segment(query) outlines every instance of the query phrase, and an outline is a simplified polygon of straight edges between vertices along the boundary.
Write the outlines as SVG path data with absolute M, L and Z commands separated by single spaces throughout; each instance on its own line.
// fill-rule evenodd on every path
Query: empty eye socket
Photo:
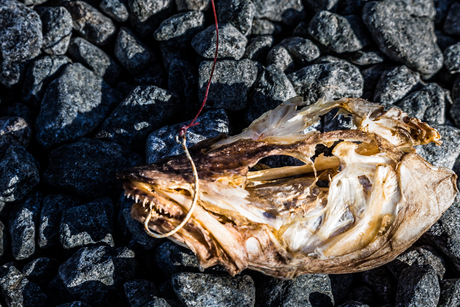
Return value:
M 358 179 L 361 185 L 363 186 L 364 190 L 369 191 L 372 189 L 372 183 L 371 185 L 370 181 L 367 176 L 363 175 L 359 176 L 358 175 Z

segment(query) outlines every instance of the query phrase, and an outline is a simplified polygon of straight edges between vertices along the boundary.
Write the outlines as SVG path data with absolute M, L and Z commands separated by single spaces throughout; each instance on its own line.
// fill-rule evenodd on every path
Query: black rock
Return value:
M 158 297 L 157 294 L 156 288 L 153 282 L 147 280 L 138 279 L 129 281 L 124 284 L 124 291 L 128 301 L 130 307 L 142 307 L 146 306 L 153 307 L 166 307 L 171 306 L 163 299 Z
M 164 88 L 166 85 L 166 78 L 164 66 L 158 62 L 154 62 L 141 72 L 134 77 L 134 85 L 149 86 L 154 85 L 158 87 Z
M 113 141 L 128 147 L 133 151 L 142 152 L 145 141 L 149 133 L 167 123 L 173 116 L 179 105 L 177 98 L 172 92 L 155 86 L 138 86 L 129 94 L 103 123 L 97 132 L 96 138 Z
M 30 281 L 37 284 L 41 289 L 46 289 L 49 283 L 58 272 L 59 262 L 57 259 L 46 257 L 41 257 L 35 259 L 29 263 L 24 266 L 22 270 L 23 275 Z
M 230 307 L 237 307 L 254 306 L 255 298 L 255 290 L 254 283 L 251 277 L 247 275 L 233 277 L 222 275 L 217 275 L 197 273 L 179 273 L 172 276 L 172 283 L 174 290 L 182 303 L 186 306 L 211 306 L 224 305 Z
M 75 193 L 86 199 L 92 199 L 107 196 L 117 196 L 121 191 L 121 183 L 116 178 L 116 173 L 121 170 L 128 167 L 141 164 L 141 159 L 138 155 L 131 152 L 117 144 L 112 142 L 106 142 L 99 140 L 83 139 L 74 143 L 62 146 L 52 151 L 49 156 L 49 164 L 43 175 L 43 180 L 52 187 Z
M 102 12 L 103 12 L 112 18 L 116 21 L 120 22 L 124 22 L 128 20 L 129 14 L 127 6 L 125 0 L 102 0 L 99 5 L 100 8 Z
M 188 11 L 190 12 L 176 14 L 167 19 L 162 22 L 154 34 L 154 38 L 158 41 L 166 41 L 179 45 L 189 45 L 193 37 L 204 28 L 204 14 L 200 11 Z
M 264 19 L 262 19 L 254 18 L 253 21 L 251 31 L 251 35 L 273 35 L 275 32 L 275 27 L 274 23 L 268 20 Z
M 72 39 L 69 46 L 69 54 L 73 60 L 82 64 L 93 71 L 97 76 L 102 78 L 113 87 L 115 85 L 121 72 L 121 69 L 119 65 L 101 49 L 82 38 L 78 37 Z
M 276 66 L 284 72 L 288 73 L 292 72 L 296 70 L 296 67 L 293 59 L 286 47 L 280 45 L 273 47 L 268 53 L 266 58 L 266 62 L 267 66 L 274 65 Z
M 446 34 L 443 31 L 437 30 L 436 29 L 435 34 L 437 38 L 437 43 L 441 50 L 443 50 L 443 51 L 448 47 L 452 45 L 457 43 L 457 40 L 451 36 L 450 36 Z
M 253 0 L 256 9 L 255 18 L 264 18 L 273 21 L 282 22 L 288 25 L 294 25 L 300 21 L 304 16 L 303 12 L 304 8 L 301 0 L 287 0 L 279 2 L 280 1 L 262 0 Z
M 75 302 L 66 303 L 58 305 L 57 307 L 90 307 L 92 306 L 84 302 L 80 301 L 73 301 Z
M 458 2 L 454 2 L 450 8 L 447 15 L 446 19 L 444 23 L 444 30 L 447 34 L 456 35 L 460 35 L 460 22 L 459 24 L 460 16 L 460 5 Z
M 451 118 L 457 127 L 460 127 L 460 76 L 455 79 L 452 91 L 452 101 L 453 99 L 452 105 L 449 111 L 449 114 Z
M 11 202 L 21 200 L 38 184 L 40 180 L 38 164 L 32 155 L 25 150 L 25 148 L 19 145 L 12 145 L 7 149 L 0 162 L 0 202 Z
M 8 228 L 11 240 L 11 246 L 13 257 L 17 260 L 29 259 L 36 251 L 36 240 L 35 240 L 38 230 L 38 225 L 40 212 L 42 205 L 42 197 L 40 192 L 34 192 L 22 201 L 15 204 L 10 213 L 9 218 Z
M 235 28 L 245 36 L 249 35 L 251 31 L 252 23 L 255 13 L 255 7 L 252 1 L 248 0 L 217 0 L 215 2 L 217 13 L 219 23 L 228 23 L 232 24 Z
M 99 46 L 106 45 L 112 38 L 115 34 L 116 28 L 112 20 L 104 15 L 91 5 L 83 1 L 64 1 L 65 8 L 72 14 L 73 27 L 82 37 Z
M 0 117 L 0 157 L 2 157 L 8 148 L 12 145 L 19 145 L 25 148 L 28 146 L 32 135 L 32 131 L 29 125 L 23 118 L 15 116 L 14 117 L 6 116 L 4 117 Z
M 408 68 L 408 67 L 404 65 L 389 69 L 382 73 L 376 87 L 374 95 L 374 101 L 379 102 L 385 104 L 393 104 L 400 100 L 418 85 L 420 84 L 420 74 Z
M 429 268 L 412 266 L 405 269 L 401 272 L 396 295 L 395 307 L 409 306 L 413 307 L 420 306 L 431 306 L 436 307 L 438 303 L 440 295 L 440 287 L 437 276 L 435 271 Z
M 8 232 L 4 224 L 0 220 L 0 257 L 2 257 L 7 251 L 8 246 L 9 248 L 8 241 Z
M 444 56 L 444 65 L 447 70 L 452 74 L 459 73 L 460 71 L 460 43 L 457 43 L 452 45 L 445 49 L 443 54 Z
M 134 31 L 142 37 L 152 33 L 156 29 L 157 29 L 161 22 L 168 17 L 173 5 L 172 4 L 173 0 L 128 0 L 129 18 L 129 22 Z
M 232 111 L 243 110 L 246 106 L 248 94 L 257 77 L 258 72 L 257 63 L 248 59 L 244 59 L 239 61 L 231 60 L 222 60 L 217 62 L 211 83 L 212 91 L 208 94 L 207 106 L 213 108 L 223 108 Z M 203 100 L 213 63 L 209 61 L 203 61 L 199 67 L 199 101 Z
M 345 130 L 356 129 L 356 127 L 353 122 L 352 118 L 343 114 L 337 114 L 339 109 L 335 109 L 330 112 L 324 115 L 323 118 L 323 127 L 322 131 L 325 132 L 340 130 Z
M 125 281 L 133 278 L 137 265 L 134 252 L 125 247 L 113 248 L 106 246 L 83 247 L 74 254 L 59 267 L 58 279 L 61 281 L 73 298 L 85 302 L 94 306 L 122 306 L 122 286 Z
M 163 273 L 167 278 L 171 278 L 172 275 L 176 273 L 189 272 L 199 272 L 199 267 L 197 259 L 193 252 L 187 249 L 169 241 L 167 241 L 158 247 L 155 252 L 155 261 L 157 265 Z
M 367 271 L 361 272 L 360 275 L 362 283 L 373 291 L 376 301 L 381 305 L 394 301 L 394 296 L 396 292 L 396 284 L 391 273 L 384 267 L 380 267 Z
M 308 30 L 311 36 L 313 37 L 324 46 L 329 48 L 337 53 L 352 52 L 360 50 L 363 46 L 351 27 L 350 23 L 346 18 L 328 11 L 321 11 L 314 16 L 309 25 Z
M 433 20 L 435 13 L 434 5 L 428 0 L 424 0 L 417 6 L 405 6 L 403 2 L 384 1 L 380 2 L 370 2 L 363 7 L 363 20 L 372 34 L 380 49 L 384 53 L 390 58 L 420 72 L 423 77 L 428 79 L 441 69 L 443 60 L 442 53 L 436 43 L 436 37 L 434 33 L 434 25 Z
M 24 102 L 38 107 L 49 84 L 52 81 L 61 74 L 66 65 L 72 62 L 67 56 L 56 56 L 52 55 L 50 56 L 46 56 L 35 59 L 28 68 L 24 80 L 22 92 Z
M 206 11 L 210 6 L 211 0 L 175 0 L 176 5 L 178 10 L 181 11 L 187 11 L 191 10 L 191 11 L 195 10 L 202 11 Z
M 238 60 L 242 58 L 245 52 L 245 48 L 248 42 L 245 36 L 239 32 L 230 22 L 225 24 L 219 24 L 219 39 L 218 58 L 232 58 Z M 215 55 L 216 45 L 216 30 L 214 25 L 210 26 L 193 37 L 191 43 L 196 52 L 201 56 L 208 59 L 213 59 Z
M 66 53 L 71 37 L 73 26 L 72 15 L 63 7 L 40 7 L 36 9 L 41 19 L 43 27 L 43 42 L 42 51 L 48 54 L 61 55 Z
M 273 37 L 269 35 L 260 35 L 262 36 L 257 36 L 249 40 L 249 42 L 246 48 L 245 53 L 243 57 L 254 61 L 263 62 L 272 46 L 274 41 Z
M 360 41 L 363 48 L 363 49 L 370 48 L 374 49 L 372 48 L 376 45 L 370 33 L 367 29 L 361 17 L 361 13 L 360 13 L 356 15 L 350 15 L 344 16 L 348 21 L 349 25 L 359 41 Z
M 350 300 L 351 301 L 347 301 L 339 305 L 338 307 L 369 307 L 369 305 L 362 303 L 358 301 L 354 301 Z
M 372 66 L 368 68 L 362 69 L 361 72 L 363 76 L 364 81 L 364 85 L 363 89 L 364 93 L 370 93 L 370 96 L 365 98 L 371 101 L 376 101 L 373 99 L 374 93 L 374 91 L 381 76 L 388 68 L 389 67 L 385 64 L 381 63 L 382 64 L 377 64 Z
M 91 71 L 79 63 L 67 65 L 60 77 L 53 81 L 46 90 L 36 124 L 36 137 L 39 144 L 46 148 L 48 148 L 56 144 L 75 140 L 93 131 L 115 107 L 121 101 L 121 94 L 117 91 L 109 87 L 102 79 L 98 77 Z
M 328 10 L 329 11 L 334 10 L 335 5 L 340 1 L 338 0 L 306 0 L 305 2 L 309 5 L 307 6 L 311 8 L 316 12 L 324 10 Z
M 357 303 L 359 302 L 362 304 L 370 304 L 374 301 L 374 296 L 371 289 L 369 287 L 365 286 L 358 286 L 358 287 L 351 289 L 347 295 L 347 300 L 348 302 L 352 301 Z M 343 305 L 346 306 L 354 306 L 352 305 Z M 360 305 L 358 304 L 358 306 L 362 306 Z
M 359 50 L 346 58 L 352 63 L 356 65 L 363 66 L 381 63 L 384 61 L 383 53 L 382 55 L 379 51 L 363 51 Z
M 291 37 L 281 41 L 280 45 L 286 48 L 290 54 L 293 60 L 301 67 L 305 66 L 310 62 L 317 59 L 320 55 L 320 51 L 318 47 L 314 43 L 308 39 L 303 38 L 299 37 Z
M 5 0 L 0 3 L 0 53 L 1 57 L 0 82 L 5 86 L 9 87 L 18 83 L 24 68 L 22 63 L 35 57 L 39 54 L 43 43 L 42 27 L 42 23 L 38 14 L 34 11 L 28 8 L 21 2 L 14 0 Z
M 441 292 L 439 301 L 437 306 L 439 307 L 443 307 L 458 306 L 460 303 L 460 279 L 445 279 L 441 281 Z

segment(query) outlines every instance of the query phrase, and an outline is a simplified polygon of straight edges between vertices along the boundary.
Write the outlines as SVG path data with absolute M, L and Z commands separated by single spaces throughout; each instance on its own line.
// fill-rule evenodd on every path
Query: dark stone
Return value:
M 157 265 L 163 273 L 167 278 L 171 278 L 172 275 L 176 273 L 189 272 L 199 272 L 199 267 L 197 259 L 193 252 L 172 242 L 168 241 L 159 246 L 155 252 L 155 261 Z
M 290 54 L 293 60 L 301 67 L 305 66 L 310 62 L 317 59 L 320 55 L 320 51 L 318 47 L 314 43 L 308 39 L 303 38 L 299 37 L 291 37 L 281 41 L 280 45 L 286 48 Z
M 443 60 L 442 53 L 436 43 L 436 37 L 434 33 L 434 26 L 433 19 L 435 12 L 433 3 L 428 0 L 424 0 L 417 6 L 406 5 L 402 2 L 387 1 L 377 2 L 370 2 L 363 7 L 363 19 L 382 52 L 387 55 L 391 59 L 404 64 L 413 69 L 419 71 L 424 78 L 428 79 L 441 69 Z
M 383 53 L 382 55 L 379 51 L 363 51 L 359 50 L 346 58 L 352 63 L 356 65 L 363 66 L 381 63 L 384 61 Z
M 244 59 L 239 61 L 231 60 L 222 60 L 217 62 L 211 84 L 213 90 L 209 92 L 207 106 L 213 108 L 223 108 L 232 111 L 243 110 L 246 106 L 248 94 L 257 77 L 258 72 L 257 63 L 248 59 Z M 199 101 L 203 100 L 213 63 L 210 61 L 203 61 L 199 67 Z
M 186 306 L 192 306 L 196 307 L 201 306 L 211 306 L 224 305 L 230 307 L 234 307 L 254 306 L 255 298 L 255 290 L 254 283 L 251 277 L 247 275 L 233 277 L 222 275 L 216 275 L 197 273 L 179 273 L 172 276 L 172 283 L 174 290 L 182 303 Z
M 38 184 L 40 180 L 38 164 L 32 155 L 25 150 L 25 148 L 19 145 L 13 145 L 8 148 L 0 161 L 0 202 L 11 202 L 21 200 Z
M 42 27 L 42 23 L 38 14 L 34 11 L 28 8 L 20 2 L 15 0 L 3 0 L 0 4 L 0 59 L 1 66 L 0 73 L 0 82 L 7 87 L 13 86 L 19 82 L 24 68 L 22 63 L 35 57 L 39 54 L 43 43 Z
M 84 38 L 94 44 L 100 46 L 105 45 L 110 42 L 116 31 L 116 28 L 112 20 L 104 15 L 91 5 L 83 1 L 68 1 L 64 2 L 65 8 L 69 11 L 72 16 L 73 22 L 73 28 Z
M 116 179 L 116 173 L 121 170 L 128 167 L 141 164 L 141 159 L 138 155 L 115 143 L 98 140 L 83 139 L 74 143 L 62 146 L 52 151 L 49 156 L 49 164 L 43 175 L 43 180 L 48 184 L 55 188 L 64 190 L 75 193 L 87 199 L 92 199 L 107 196 L 117 196 L 121 191 L 121 182 Z
M 124 284 L 124 292 L 127 299 L 130 307 L 142 307 L 147 306 L 151 307 L 162 306 L 157 304 L 163 299 L 157 297 L 158 294 L 155 286 L 153 282 L 147 280 L 138 279 L 129 281 Z M 164 306 L 170 306 L 169 305 Z
M 122 301 L 121 287 L 126 280 L 133 278 L 137 265 L 134 252 L 125 247 L 113 248 L 106 246 L 82 247 L 59 267 L 58 278 L 64 285 L 73 298 L 85 302 L 94 306 L 122 306 L 123 300 Z
M 209 0 L 175 0 L 175 1 L 178 11 L 187 11 L 191 10 L 206 11 L 210 6 L 211 1 Z
M 452 105 L 449 111 L 449 114 L 456 126 L 460 128 L 460 76 L 455 79 L 454 84 L 452 90 L 452 101 L 453 99 Z
M 324 10 L 329 10 L 327 11 L 333 10 L 334 6 L 340 1 L 338 0 L 306 0 L 305 2 L 309 5 L 307 6 L 311 8 L 316 12 L 318 12 Z
M 460 35 L 460 22 L 459 24 L 460 16 L 460 3 L 456 2 L 454 2 L 450 8 L 447 15 L 446 19 L 444 23 L 444 32 L 451 35 Z
M 25 76 L 22 90 L 23 100 L 28 103 L 34 106 L 40 106 L 41 101 L 45 92 L 50 82 L 56 78 L 60 74 L 61 74 L 66 65 L 72 62 L 67 56 L 57 56 L 51 55 L 35 59 L 28 68 Z
M 428 306 L 436 307 L 438 303 L 440 295 L 440 287 L 437 276 L 435 271 L 429 268 L 412 266 L 405 269 L 401 272 L 396 295 L 395 307 L 407 307 Z
M 23 118 L 19 117 L 0 117 L 0 157 L 2 157 L 8 148 L 12 145 L 19 145 L 25 148 L 28 146 L 32 135 L 32 130 L 28 124 Z
M 401 99 L 417 86 L 420 82 L 420 73 L 411 70 L 407 66 L 403 65 L 389 69 L 382 73 L 378 83 L 377 83 L 374 95 L 374 101 L 379 102 L 385 104 L 393 104 Z
M 243 57 L 254 61 L 263 62 L 272 46 L 274 41 L 273 37 L 269 35 L 263 35 L 261 36 L 257 36 L 249 40 L 249 42 L 246 48 L 245 53 Z
M 10 233 L 12 254 L 16 260 L 20 260 L 27 259 L 34 255 L 36 251 L 36 244 L 35 240 L 38 228 L 39 217 L 42 204 L 42 197 L 40 192 L 33 192 L 30 196 L 19 203 L 16 203 L 9 215 L 8 229 Z
M 46 257 L 41 257 L 35 259 L 29 263 L 24 266 L 22 270 L 23 275 L 30 281 L 37 284 L 41 289 L 46 289 L 49 283 L 58 272 L 59 262 L 57 259 Z
M 267 55 L 266 62 L 267 66 L 274 65 L 276 66 L 284 72 L 289 73 L 295 71 L 296 67 L 294 63 L 294 61 L 288 50 L 283 46 L 278 45 L 274 47 L 269 51 Z
M 120 22 L 124 22 L 128 20 L 129 14 L 128 9 L 126 5 L 126 1 L 124 0 L 102 0 L 99 5 L 100 8 L 102 12 L 103 12 L 112 18 L 116 21 Z
M 396 292 L 396 284 L 393 278 L 391 273 L 384 267 L 379 267 L 368 271 L 365 271 L 360 273 L 362 283 L 373 291 L 376 301 L 381 305 L 388 303 L 394 302 L 394 296 Z
M 352 118 L 343 114 L 338 114 L 338 109 L 334 109 L 323 116 L 323 132 L 335 131 L 340 130 L 345 130 L 356 129 L 356 127 L 353 122 Z
M 288 25 L 294 25 L 299 22 L 303 17 L 303 12 L 304 8 L 301 0 L 287 0 L 283 1 L 259 0 L 254 0 L 255 10 L 255 18 L 264 18 L 273 21 L 282 22 Z
M 365 286 L 358 286 L 357 288 L 351 289 L 347 296 L 347 300 L 349 301 L 360 302 L 363 304 L 370 304 L 374 301 L 374 296 L 371 289 L 369 287 Z
M 91 307 L 90 305 L 84 302 L 80 301 L 73 301 L 75 302 L 66 303 L 58 305 L 57 307 Z
M 218 0 L 215 1 L 216 5 L 218 19 L 219 23 L 228 23 L 232 24 L 235 28 L 245 36 L 249 35 L 251 31 L 252 23 L 255 13 L 255 7 L 252 1 L 248 0 Z
M 204 14 L 200 11 L 188 11 L 190 12 L 181 13 L 174 15 L 167 19 L 162 22 L 159 27 L 154 34 L 154 38 L 158 41 L 166 41 L 173 42 L 178 45 L 189 45 L 193 37 L 199 32 L 204 29 Z
M 238 31 L 232 24 L 228 23 L 224 24 L 219 24 L 219 39 L 218 58 L 227 58 L 229 57 L 238 60 L 242 58 L 245 52 L 245 48 L 248 42 L 245 36 Z M 210 26 L 193 37 L 191 42 L 192 46 L 199 55 L 207 59 L 213 59 L 215 55 L 216 45 L 216 30 L 214 25 Z
M 308 30 L 311 36 L 313 37 L 324 46 L 329 48 L 337 53 L 352 52 L 360 50 L 363 46 L 351 27 L 350 23 L 345 17 L 326 11 L 322 11 L 317 13 L 310 22 Z
M 275 32 L 275 27 L 274 23 L 268 20 L 264 19 L 262 19 L 254 18 L 253 21 L 251 31 L 251 35 L 257 36 L 258 35 L 273 35 Z
M 460 279 L 446 279 L 441 281 L 441 292 L 439 301 L 437 306 L 440 307 L 460 306 Z
M 437 43 L 441 50 L 443 51 L 448 47 L 452 45 L 457 43 L 457 40 L 451 36 L 450 36 L 439 30 L 435 30 L 435 34 L 437 38 Z
M 154 62 L 141 72 L 134 77 L 134 85 L 145 86 L 149 86 L 154 85 L 158 87 L 165 88 L 166 84 L 166 78 L 163 64 L 158 62 Z
M 102 79 L 98 77 L 91 71 L 79 63 L 66 66 L 61 76 L 52 82 L 46 90 L 36 124 L 36 138 L 40 145 L 48 149 L 53 145 L 75 140 L 93 131 L 104 119 L 110 112 L 121 100 L 121 94 L 117 91 L 109 87 Z
M 72 16 L 64 7 L 40 7 L 35 10 L 40 16 L 43 26 L 43 42 L 42 51 L 48 54 L 61 55 L 66 53 L 71 37 L 73 27 Z
M 143 145 L 149 133 L 167 123 L 173 116 L 178 107 L 177 97 L 170 91 L 154 86 L 138 86 L 131 92 L 103 123 L 96 134 L 96 138 L 114 141 L 130 148 L 134 151 L 143 151 Z
M 10 117 L 19 117 L 23 119 L 28 123 L 29 127 L 34 127 L 35 125 L 36 112 L 34 111 L 24 104 L 20 102 L 18 102 L 3 109 L 3 113 L 2 111 L 3 116 Z
M 445 49 L 444 54 L 444 65 L 447 70 L 452 74 L 459 73 L 460 71 L 460 43 L 457 43 L 452 45 Z
M 347 301 L 337 306 L 340 307 L 369 307 L 369 305 L 362 303 L 358 301 Z
M 361 13 L 360 11 L 358 15 L 350 15 L 344 16 L 348 21 L 351 28 L 354 33 L 359 41 L 361 42 L 363 49 L 368 48 L 372 48 L 376 45 L 370 33 L 367 29 L 361 17 Z
M 74 61 L 79 62 L 94 72 L 96 76 L 103 78 L 106 82 L 112 86 L 115 85 L 121 72 L 121 69 L 119 65 L 101 49 L 82 38 L 76 36 L 71 42 L 69 48 L 69 54 L 73 59 Z
M 8 242 L 9 244 L 8 237 L 8 232 L 4 224 L 0 220 L 0 257 L 2 257 L 7 252 Z
M 161 22 L 168 17 L 173 5 L 172 4 L 173 0 L 128 0 L 129 16 L 129 20 L 130 24 L 134 31 L 142 37 L 152 33 L 156 29 L 157 29 Z

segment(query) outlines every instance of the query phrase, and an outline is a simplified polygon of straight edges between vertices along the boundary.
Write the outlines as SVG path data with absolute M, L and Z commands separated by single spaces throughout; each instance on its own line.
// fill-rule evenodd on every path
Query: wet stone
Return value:
M 385 60 L 384 59 L 383 54 L 377 51 L 362 51 L 360 50 L 351 55 L 351 56 L 347 57 L 350 62 L 356 65 L 363 66 L 381 63 Z
M 396 294 L 395 306 L 399 307 L 406 306 L 410 307 L 423 306 L 437 306 L 440 295 L 440 287 L 437 276 L 434 270 L 424 267 L 412 267 L 405 268 L 401 273 Z
M 363 7 L 363 19 L 367 27 L 383 53 L 393 60 L 400 62 L 415 70 L 419 71 L 424 78 L 429 78 L 441 69 L 443 63 L 443 59 L 441 51 L 436 43 L 436 37 L 434 33 L 434 24 L 431 18 L 434 17 L 434 6 L 427 1 L 423 10 L 418 10 L 419 6 L 406 6 L 401 2 L 384 1 L 380 2 L 370 2 Z
M 28 280 L 12 263 L 1 265 L 0 270 L 0 288 L 7 306 L 45 306 L 45 302 L 48 296 L 42 291 L 38 285 Z
M 52 81 L 62 72 L 66 65 L 73 62 L 66 56 L 56 56 L 52 55 L 50 56 L 46 56 L 35 59 L 28 68 L 23 82 L 22 93 L 23 101 L 34 106 L 39 106 L 46 90 L 50 82 Z
M 329 62 L 314 64 L 303 68 L 289 75 L 288 76 L 297 94 L 303 97 L 308 104 L 316 103 L 320 98 L 333 99 L 337 99 L 345 97 L 353 98 L 361 97 L 363 90 L 364 79 L 357 67 L 343 60 L 334 62 Z
M 125 0 L 102 0 L 99 5 L 100 8 L 102 12 L 103 12 L 109 16 L 116 21 L 120 22 L 124 22 L 128 20 L 129 14 L 128 8 L 127 8 Z
M 43 42 L 42 50 L 47 54 L 62 55 L 66 53 L 71 37 L 73 26 L 72 17 L 68 11 L 63 7 L 38 7 L 36 10 L 42 20 Z
M 295 97 L 296 93 L 290 81 L 281 69 L 274 65 L 269 65 L 264 69 L 255 85 L 254 85 L 253 90 L 248 102 L 248 109 L 246 115 L 246 122 L 249 124 L 264 113 L 275 108 L 280 104 L 291 98 Z
M 34 192 L 22 201 L 16 204 L 15 205 L 9 215 L 8 229 L 10 234 L 12 254 L 15 260 L 21 260 L 30 258 L 36 251 L 36 244 L 35 239 L 37 232 L 40 212 L 42 204 L 42 197 L 40 192 Z
M 280 45 L 286 48 L 290 54 L 293 60 L 301 67 L 306 65 L 310 62 L 317 59 L 320 55 L 320 51 L 318 47 L 314 43 L 308 39 L 303 38 L 299 37 L 290 37 L 280 42 Z
M 363 46 L 351 27 L 350 23 L 345 17 L 326 11 L 321 11 L 314 16 L 310 23 L 308 28 L 309 34 L 324 46 L 329 48 L 336 53 L 351 52 L 360 50 Z
M 19 117 L 6 116 L 4 117 L 0 117 L 0 157 L 2 157 L 8 148 L 12 145 L 19 145 L 25 148 L 28 146 L 32 135 L 32 131 L 29 125 L 23 118 Z
M 295 21 L 299 22 L 298 17 L 302 17 L 302 13 L 304 8 L 301 0 L 288 0 L 280 2 L 279 1 L 263 0 L 254 0 L 255 10 L 255 18 L 264 18 L 273 21 L 282 22 L 290 25 L 294 25 Z
M 450 8 L 446 17 L 446 19 L 444 23 L 444 32 L 451 35 L 460 35 L 460 23 L 458 22 L 460 19 L 460 3 L 456 2 L 454 2 Z
M 274 23 L 268 20 L 264 19 L 262 19 L 254 18 L 253 21 L 251 31 L 251 35 L 273 35 L 275 32 L 275 27 Z
M 115 34 L 116 28 L 112 20 L 104 15 L 95 8 L 84 1 L 69 1 L 65 3 L 65 8 L 69 11 L 72 16 L 73 22 L 73 27 L 82 37 L 99 46 L 106 45 L 112 38 Z
M 394 296 L 396 292 L 396 284 L 391 273 L 384 267 L 379 267 L 368 271 L 365 271 L 360 273 L 361 280 L 363 284 L 371 289 L 375 295 L 375 299 L 378 303 L 382 305 L 388 303 L 394 302 Z
M 35 259 L 29 263 L 24 266 L 22 270 L 23 275 L 30 281 L 37 284 L 41 289 L 46 289 L 49 283 L 58 272 L 59 262 L 57 259 L 46 257 L 41 257 Z
M 99 243 L 103 243 L 113 247 L 115 245 L 113 235 L 113 228 L 112 230 L 113 219 L 111 219 L 111 215 L 113 215 L 113 205 L 110 198 L 104 198 L 86 204 L 70 208 L 63 212 L 59 229 L 60 243 L 64 249 L 71 249 L 95 244 Z
M 69 54 L 75 62 L 81 63 L 94 72 L 96 76 L 103 78 L 106 82 L 112 86 L 115 85 L 121 72 L 121 69 L 119 65 L 101 49 L 82 38 L 76 36 L 70 43 L 69 50 Z
M 266 62 L 267 66 L 271 65 L 275 65 L 276 66 L 283 71 L 287 73 L 293 72 L 296 68 L 294 61 L 292 57 L 286 47 L 278 45 L 278 46 L 273 47 L 268 53 L 266 58 Z
M 125 27 L 122 27 L 119 32 L 115 44 L 115 55 L 118 60 L 131 74 L 136 75 L 150 65 L 155 59 L 153 52 L 140 41 L 134 34 L 131 30 Z
M 159 27 L 154 34 L 154 38 L 158 41 L 166 41 L 173 42 L 178 45 L 188 45 L 193 37 L 199 32 L 204 29 L 204 13 L 200 11 L 191 11 L 189 12 L 181 13 L 174 15 L 167 19 L 162 22 Z
M 5 0 L 0 3 L 0 54 L 2 58 L 0 72 L 0 82 L 6 86 L 9 87 L 18 83 L 23 71 L 22 63 L 35 57 L 39 54 L 43 43 L 42 27 L 42 23 L 38 14 L 34 11 L 26 7 L 23 3 L 13 0 Z
M 213 108 L 223 108 L 227 110 L 234 111 L 242 110 L 246 107 L 249 91 L 256 80 L 258 72 L 257 63 L 248 59 L 244 59 L 239 61 L 231 60 L 222 60 L 217 62 L 211 84 L 213 90 L 208 94 L 207 106 Z M 204 95 L 213 63 L 210 61 L 203 61 L 199 67 L 199 101 L 203 101 Z
M 181 11 L 195 10 L 202 11 L 206 11 L 210 6 L 211 1 L 209 0 L 175 0 L 176 5 L 178 10 Z
M 444 54 L 444 65 L 447 70 L 452 74 L 459 73 L 460 71 L 460 43 L 455 43 L 457 44 L 452 45 L 445 49 Z
M 172 276 L 172 284 L 175 292 L 184 306 L 196 307 L 203 306 L 213 306 L 224 305 L 230 307 L 238 307 L 253 306 L 255 301 L 255 289 L 253 279 L 246 275 L 233 277 L 222 275 L 217 275 L 198 273 L 179 273 Z
M 134 252 L 125 247 L 113 248 L 106 246 L 94 246 L 80 249 L 67 260 L 59 267 L 58 279 L 62 282 L 66 289 L 74 299 L 83 301 L 94 306 L 121 306 L 123 301 L 122 296 L 122 286 L 125 281 L 133 278 L 137 265 Z
M 113 141 L 139 152 L 143 150 L 143 146 L 138 144 L 144 144 L 147 137 L 153 130 L 157 129 L 172 119 L 179 103 L 176 96 L 170 91 L 154 86 L 138 86 L 125 98 L 103 123 L 96 133 L 96 138 Z
M 19 145 L 12 145 L 7 149 L 0 162 L 0 202 L 11 202 L 23 199 L 40 181 L 39 170 L 39 166 L 37 162 L 31 154 L 25 150 L 25 148 Z
M 167 278 L 171 278 L 172 275 L 176 273 L 189 272 L 199 272 L 199 267 L 197 259 L 193 252 L 172 242 L 168 241 L 159 246 L 155 252 L 155 261 L 157 265 L 163 273 Z
M 79 63 L 66 66 L 61 76 L 53 81 L 46 90 L 36 124 L 36 138 L 40 145 L 48 149 L 53 145 L 75 140 L 93 131 L 104 119 L 109 113 L 121 100 L 121 94 L 117 91 L 109 87 L 105 81 L 98 77 L 91 71 Z
M 237 60 L 241 59 L 244 55 L 246 46 L 248 41 L 244 35 L 239 32 L 230 22 L 225 24 L 219 24 L 219 39 L 218 58 L 233 58 Z M 216 30 L 214 25 L 212 25 L 194 36 L 191 42 L 192 46 L 199 55 L 207 59 L 213 59 L 215 55 L 216 41 Z
M 252 1 L 248 0 L 216 0 L 216 5 L 218 20 L 221 23 L 229 23 L 233 25 L 239 32 L 246 36 L 251 33 L 252 22 L 255 14 L 255 7 Z
M 147 306 L 151 307 L 162 306 L 157 304 L 163 299 L 157 297 L 158 294 L 154 283 L 147 280 L 137 279 L 126 282 L 123 286 L 125 295 L 128 301 L 130 307 L 140 307 Z M 164 306 L 170 306 L 169 305 Z
M 181 127 L 189 123 L 190 119 L 188 121 L 170 126 L 165 126 L 153 132 L 148 136 L 146 144 L 146 159 L 147 163 L 154 163 L 160 159 L 170 156 L 182 154 L 184 152 L 182 146 L 175 141 L 175 137 Z M 226 112 L 222 109 L 215 110 L 210 110 L 200 116 L 197 120 L 200 124 L 189 128 L 186 133 L 187 141 L 187 147 L 190 147 L 206 139 L 217 137 L 221 135 L 228 135 L 229 131 L 229 123 Z
M 49 164 L 43 175 L 43 180 L 55 189 L 62 189 L 69 192 L 76 193 L 82 197 L 92 199 L 105 196 L 118 196 L 121 192 L 121 182 L 116 179 L 116 173 L 121 170 L 132 166 L 141 164 L 142 160 L 138 155 L 115 143 L 89 139 L 83 139 L 71 144 L 64 145 L 52 151 L 49 156 Z
M 438 307 L 445 307 L 456 306 L 460 305 L 460 279 L 445 279 L 441 281 L 441 291 L 440 298 L 438 303 Z
M 263 62 L 272 46 L 274 41 L 273 36 L 267 35 L 261 35 L 250 39 L 245 51 L 244 57 L 254 61 Z
M 419 73 L 408 68 L 408 67 L 404 65 L 389 69 L 382 74 L 376 86 L 374 97 L 374 101 L 386 104 L 394 104 L 405 96 L 418 85 L 420 84 L 420 75 Z

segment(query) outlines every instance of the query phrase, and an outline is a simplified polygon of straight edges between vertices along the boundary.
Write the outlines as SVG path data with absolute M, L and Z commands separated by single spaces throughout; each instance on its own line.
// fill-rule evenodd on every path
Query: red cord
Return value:
M 218 28 L 218 23 L 215 6 L 214 1 L 215 0 L 211 0 L 213 11 L 215 23 L 216 33 L 216 48 L 215 53 L 214 60 L 210 76 L 207 86 L 204 99 L 200 108 L 194 119 L 187 125 L 185 125 L 181 127 L 179 132 L 179 136 L 181 136 L 185 135 L 186 131 L 191 127 L 199 125 L 199 122 L 196 122 L 196 121 L 203 109 L 206 103 L 208 96 L 211 83 L 217 60 L 218 52 L 219 39 Z

